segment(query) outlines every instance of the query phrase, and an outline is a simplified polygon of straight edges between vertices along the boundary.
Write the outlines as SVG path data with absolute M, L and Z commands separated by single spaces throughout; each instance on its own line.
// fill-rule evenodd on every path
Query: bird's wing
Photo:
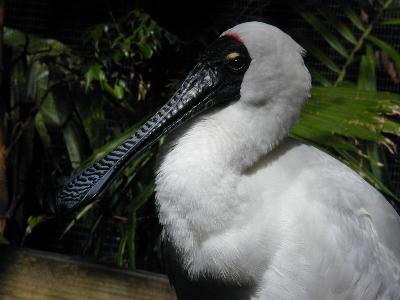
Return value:
M 247 174 L 248 178 L 243 180 L 243 197 L 251 198 L 256 204 L 249 223 L 256 219 L 258 224 L 253 224 L 251 233 L 258 232 L 257 228 L 263 228 L 264 235 L 256 238 L 261 247 L 273 250 L 267 269 L 262 277 L 258 293 L 261 299 L 306 299 L 373 299 L 384 296 L 388 299 L 396 299 L 393 294 L 399 294 L 400 286 L 400 218 L 396 212 L 381 194 L 352 170 L 339 161 L 313 147 L 296 143 L 289 142 L 279 148 Z
M 284 245 L 276 254 L 270 267 L 264 276 L 264 286 L 269 297 L 282 294 L 289 299 L 298 299 L 302 295 L 308 299 L 352 299 L 356 298 L 369 299 L 397 299 L 400 295 L 400 218 L 392 207 L 380 193 L 345 165 L 313 147 L 303 145 L 294 148 L 287 156 L 285 162 L 296 157 L 296 162 L 289 169 L 292 173 L 298 172 L 296 176 L 292 175 L 290 184 L 282 194 L 280 201 L 288 201 L 288 205 L 294 212 L 287 225 L 289 234 L 286 235 Z

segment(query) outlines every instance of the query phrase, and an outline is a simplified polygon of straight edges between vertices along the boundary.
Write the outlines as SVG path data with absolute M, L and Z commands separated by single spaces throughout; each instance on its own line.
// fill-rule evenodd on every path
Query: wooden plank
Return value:
M 51 299 L 70 300 L 75 299 L 84 300 L 123 299 L 140 300 L 172 300 L 176 297 L 165 276 L 142 271 L 133 272 L 86 262 L 82 260 L 52 253 L 29 249 L 0 246 L 0 299 L 43 300 Z

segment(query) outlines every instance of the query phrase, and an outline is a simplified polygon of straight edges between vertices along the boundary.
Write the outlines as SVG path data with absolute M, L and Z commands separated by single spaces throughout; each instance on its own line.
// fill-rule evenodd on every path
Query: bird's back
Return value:
M 337 160 L 313 147 L 294 142 L 289 140 L 267 156 L 249 171 L 247 183 L 260 187 L 259 181 L 265 181 L 264 188 L 255 192 L 267 204 L 275 197 L 276 205 L 274 218 L 280 229 L 275 238 L 281 240 L 261 284 L 267 288 L 270 297 L 285 295 L 286 299 L 298 299 L 302 296 L 306 299 L 400 299 L 400 219 L 396 212 L 380 193 L 349 168 Z M 264 227 L 273 226 L 270 220 L 265 220 Z M 260 214 L 266 213 L 269 206 L 265 206 L 265 211 L 260 210 Z

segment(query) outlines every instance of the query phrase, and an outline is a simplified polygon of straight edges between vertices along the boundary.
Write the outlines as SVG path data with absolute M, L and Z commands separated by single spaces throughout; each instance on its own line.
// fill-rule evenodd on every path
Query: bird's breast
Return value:
M 237 269 L 241 254 L 238 253 L 239 244 L 243 238 L 242 229 L 243 216 L 248 215 L 247 210 L 250 203 L 242 198 L 237 189 L 239 185 L 240 176 L 230 162 L 230 143 L 229 132 L 215 121 L 210 120 L 204 121 L 200 120 L 181 130 L 166 143 L 162 152 L 156 178 L 156 198 L 159 211 L 159 219 L 164 228 L 166 237 L 185 255 L 187 269 L 194 274 L 202 273 L 205 269 L 209 272 L 229 274 L 233 277 L 239 277 Z
M 192 125 L 187 129 L 179 132 L 167 142 L 164 147 L 156 177 L 157 202 L 159 206 L 160 220 L 166 228 L 173 223 L 179 223 L 179 231 L 186 229 L 191 231 L 200 240 L 207 233 L 223 229 L 226 222 L 231 219 L 234 209 L 238 202 L 234 189 L 238 179 L 228 166 L 224 155 L 225 151 L 222 146 L 224 142 L 223 134 L 219 135 L 221 128 L 210 128 L 212 124 L 206 126 L 200 122 Z

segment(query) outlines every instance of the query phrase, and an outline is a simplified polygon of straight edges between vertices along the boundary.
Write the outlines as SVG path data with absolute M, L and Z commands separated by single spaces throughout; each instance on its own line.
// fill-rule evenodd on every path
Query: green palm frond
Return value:
M 331 137 L 335 139 L 340 137 L 341 144 L 350 145 L 345 148 L 356 150 L 353 139 L 372 141 L 376 142 L 387 147 L 390 151 L 394 151 L 394 143 L 384 134 L 389 134 L 400 136 L 400 123 L 392 118 L 395 115 L 400 115 L 400 95 L 386 92 L 374 92 L 362 91 L 355 87 L 321 87 L 317 86 L 312 89 L 312 97 L 306 104 L 303 111 L 303 115 L 300 122 L 296 125 L 293 131 L 293 135 L 301 137 L 304 135 L 318 144 L 324 146 L 330 146 L 335 144 L 337 140 L 330 140 Z
M 361 18 L 361 7 L 357 8 L 346 3 L 340 5 L 344 18 L 336 17 L 321 4 L 314 2 L 312 7 L 308 9 L 304 6 L 300 11 L 300 15 L 320 36 L 322 40 L 326 42 L 326 48 L 330 48 L 341 55 L 341 60 L 335 59 L 327 55 L 333 51 L 327 51 L 316 46 L 303 36 L 296 34 L 297 39 L 313 58 L 317 59 L 322 64 L 326 71 L 334 75 L 335 80 L 329 80 L 320 69 L 310 68 L 314 83 L 318 83 L 323 86 L 313 86 L 311 99 L 305 105 L 302 118 L 293 130 L 292 135 L 297 138 L 315 145 L 341 159 L 391 199 L 400 200 L 386 187 L 389 185 L 383 149 L 387 149 L 391 153 L 395 152 L 396 146 L 391 137 L 400 135 L 400 123 L 398 117 L 400 113 L 400 95 L 392 93 L 377 91 L 376 64 L 375 51 L 383 51 L 392 61 L 400 69 L 400 54 L 392 45 L 374 35 L 375 24 L 392 25 L 396 26 L 400 24 L 397 18 L 385 19 L 384 13 L 393 9 L 391 0 L 370 7 L 372 18 Z M 346 81 L 349 68 L 358 70 L 358 76 L 356 81 L 350 82 Z
M 392 93 L 363 91 L 355 87 L 313 87 L 312 92 L 312 97 L 305 105 L 302 118 L 292 131 L 292 136 L 299 139 L 304 140 L 321 148 L 342 159 L 384 193 L 392 198 L 397 199 L 385 186 L 367 167 L 360 164 L 360 159 L 367 159 L 375 166 L 380 164 L 363 146 L 362 142 L 372 142 L 383 146 L 393 153 L 396 149 L 395 145 L 388 135 L 400 136 L 400 123 L 393 117 L 400 115 L 400 95 Z

